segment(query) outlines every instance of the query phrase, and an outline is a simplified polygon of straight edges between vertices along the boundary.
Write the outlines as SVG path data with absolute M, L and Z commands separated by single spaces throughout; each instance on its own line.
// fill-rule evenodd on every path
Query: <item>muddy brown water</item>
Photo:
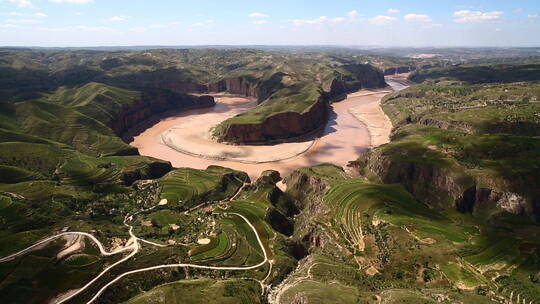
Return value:
M 371 103 L 378 103 L 382 97 L 388 94 L 388 89 L 384 90 L 360 91 L 342 101 L 331 104 L 330 118 L 322 135 L 311 146 L 306 152 L 286 160 L 253 164 L 234 161 L 208 159 L 185 154 L 171 148 L 162 142 L 161 135 L 169 129 L 193 120 L 206 117 L 208 127 L 212 126 L 229 117 L 255 106 L 254 102 L 242 97 L 218 96 L 216 107 L 189 110 L 163 118 L 157 123 L 133 138 L 131 145 L 139 149 L 140 154 L 170 161 L 174 167 L 189 167 L 199 169 L 204 169 L 211 165 L 217 165 L 247 172 L 252 180 L 256 179 L 262 171 L 271 169 L 279 171 L 282 177 L 286 176 L 297 168 L 324 163 L 332 163 L 343 167 L 350 161 L 355 159 L 370 147 L 370 134 L 366 125 L 350 113 L 348 109 Z M 387 83 L 396 91 L 405 88 L 407 84 L 401 81 L 395 81 L 388 78 Z M 251 153 L 258 153 L 258 149 L 266 153 L 265 147 L 247 146 Z M 201 136 L 197 129 L 191 136 Z M 284 145 L 281 149 L 288 149 Z M 217 148 L 212 145 L 211 149 Z

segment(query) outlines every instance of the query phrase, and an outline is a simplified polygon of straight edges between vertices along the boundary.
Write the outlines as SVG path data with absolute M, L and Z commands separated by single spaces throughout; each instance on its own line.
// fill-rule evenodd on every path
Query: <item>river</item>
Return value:
M 370 147 L 386 143 L 392 127 L 388 119 L 379 106 L 380 99 L 393 90 L 400 90 L 408 87 L 403 78 L 387 79 L 390 88 L 375 90 L 362 90 L 348 95 L 346 99 L 331 105 L 330 118 L 321 136 L 316 140 L 267 146 L 232 146 L 214 142 L 209 137 L 209 128 L 227 118 L 231 117 L 256 105 L 254 101 L 246 98 L 223 95 L 216 95 L 216 107 L 188 110 L 164 118 L 135 137 L 131 145 L 139 149 L 140 154 L 170 161 L 174 167 L 187 167 L 204 169 L 211 165 L 218 165 L 247 172 L 253 180 L 263 171 L 270 169 L 279 171 L 282 177 L 287 175 L 296 168 L 324 163 L 333 163 L 340 166 L 344 166 Z

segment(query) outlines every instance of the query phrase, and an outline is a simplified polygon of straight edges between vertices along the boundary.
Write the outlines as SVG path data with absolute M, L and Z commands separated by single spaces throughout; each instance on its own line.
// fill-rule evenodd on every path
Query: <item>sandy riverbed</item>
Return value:
M 176 167 L 189 167 L 203 169 L 211 165 L 219 165 L 247 172 L 253 180 L 264 170 L 271 169 L 280 171 L 281 175 L 285 176 L 298 167 L 308 166 L 328 162 L 343 166 L 370 147 L 386 143 L 392 127 L 390 122 L 379 106 L 380 99 L 390 92 L 388 88 L 378 90 L 362 90 L 349 95 L 347 99 L 333 104 L 330 118 L 321 137 L 316 140 L 297 143 L 288 143 L 270 146 L 233 146 L 217 143 L 208 138 L 208 128 L 226 119 L 255 106 L 255 101 L 246 98 L 223 95 L 217 96 L 217 105 L 212 108 L 190 110 L 166 117 L 134 138 L 132 145 L 138 148 L 141 154 L 170 161 Z M 402 89 L 406 84 L 399 81 L 389 80 L 389 84 L 396 89 Z M 168 141 L 169 146 L 163 143 L 163 138 Z M 223 157 L 233 160 L 218 160 Z M 194 154 L 206 155 L 200 158 Z M 186 149 L 187 153 L 178 152 Z
M 229 145 L 217 142 L 211 138 L 211 133 L 210 129 L 213 125 L 248 109 L 256 106 L 256 101 L 251 101 L 245 98 L 222 95 L 216 96 L 217 103 L 213 110 L 203 113 L 195 115 L 191 115 L 180 121 L 171 128 L 161 133 L 161 141 L 162 143 L 179 152 L 202 158 L 206 158 L 212 160 L 227 160 L 236 162 L 256 164 L 260 163 L 281 161 L 293 158 L 305 152 L 310 149 L 314 141 L 295 142 L 261 146 L 237 145 Z

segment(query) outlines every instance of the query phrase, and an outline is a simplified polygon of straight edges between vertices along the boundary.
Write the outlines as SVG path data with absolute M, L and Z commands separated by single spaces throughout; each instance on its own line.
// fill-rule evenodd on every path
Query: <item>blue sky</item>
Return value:
M 186 45 L 217 44 L 314 45 L 413 46 L 540 46 L 540 0 L 433 0 L 383 1 L 345 0 L 323 1 L 288 0 L 254 1 L 234 0 L 224 1 L 192 0 L 0 0 L 0 45 L 23 46 L 103 46 L 126 45 Z

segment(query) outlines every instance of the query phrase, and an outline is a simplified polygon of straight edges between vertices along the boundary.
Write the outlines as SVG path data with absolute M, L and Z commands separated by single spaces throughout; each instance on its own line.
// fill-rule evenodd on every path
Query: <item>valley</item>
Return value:
M 393 90 L 400 90 L 407 87 L 391 79 L 405 79 L 407 75 L 389 77 L 390 85 L 387 89 L 375 90 L 363 90 L 350 94 L 343 100 L 332 103 L 330 107 L 330 118 L 325 127 L 303 139 L 290 142 L 262 145 L 230 145 L 217 142 L 211 138 L 210 128 L 217 123 L 254 107 L 256 103 L 246 98 L 215 95 L 216 105 L 212 108 L 183 111 L 176 116 L 165 116 L 157 123 L 134 137 L 133 146 L 138 148 L 141 154 L 170 161 L 175 167 L 187 163 L 194 168 L 203 169 L 210 165 L 215 164 L 247 172 L 253 180 L 266 170 L 276 170 L 285 176 L 297 168 L 322 163 L 334 163 L 340 159 L 337 164 L 344 166 L 361 151 L 386 143 L 392 126 L 378 105 L 381 98 Z
M 499 61 L 488 56 L 485 62 L 439 64 L 436 58 L 403 58 L 351 50 L 321 51 L 192 48 L 106 51 L 3 49 L 0 55 L 0 144 L 0 296 L 3 303 L 265 303 L 270 304 L 329 303 L 540 303 L 540 140 L 539 75 L 536 57 Z M 462 54 L 463 50 L 444 50 L 440 53 Z

